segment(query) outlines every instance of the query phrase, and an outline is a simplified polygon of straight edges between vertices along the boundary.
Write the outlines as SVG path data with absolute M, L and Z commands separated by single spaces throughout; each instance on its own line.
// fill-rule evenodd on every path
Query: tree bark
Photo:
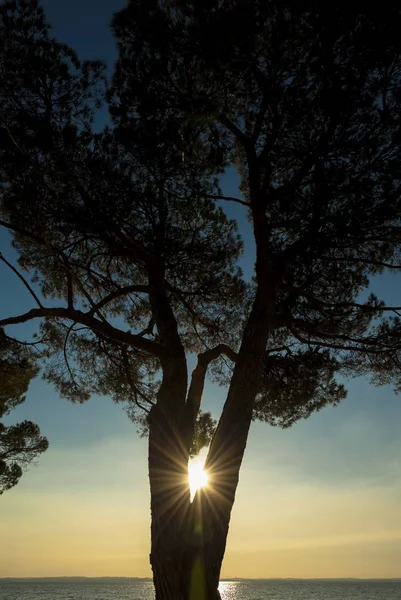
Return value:
M 212 548 L 205 544 L 204 534 L 205 506 L 203 499 L 204 495 L 198 492 L 194 501 L 190 504 L 190 494 L 188 482 L 188 460 L 189 456 L 188 431 L 188 415 L 186 409 L 177 414 L 173 407 L 181 403 L 183 390 L 182 382 L 184 377 L 177 362 L 176 368 L 165 365 L 163 380 L 158 396 L 158 403 L 152 408 L 149 418 L 149 474 L 151 498 L 151 552 L 150 559 L 156 596 L 156 600 L 219 600 L 218 586 L 221 562 L 217 560 Z M 192 388 L 188 395 L 192 400 L 202 392 L 205 369 L 197 370 L 193 373 Z M 177 402 L 173 403 L 171 398 L 176 395 Z
M 173 526 L 171 521 L 167 526 L 164 518 L 160 524 L 162 526 L 156 531 L 156 519 L 152 516 L 152 547 L 151 560 L 156 600 L 220 600 L 220 595 L 218 589 L 221 564 L 217 554 L 205 543 L 203 522 L 204 516 L 204 500 L 203 493 L 198 491 L 194 503 L 189 503 L 189 493 L 185 501 L 175 508 L 177 517 Z
M 181 576 L 181 552 L 179 536 L 189 501 L 189 492 L 186 480 L 187 472 L 187 461 L 180 445 L 179 433 L 176 428 L 177 424 L 168 410 L 159 404 L 152 408 L 149 418 L 149 475 L 151 502 L 151 552 L 150 557 L 157 600 L 175 598 L 183 600 Z

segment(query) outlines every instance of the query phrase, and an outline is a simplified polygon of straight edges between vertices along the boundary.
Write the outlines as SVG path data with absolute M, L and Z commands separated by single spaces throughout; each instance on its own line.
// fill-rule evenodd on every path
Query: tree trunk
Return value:
M 198 492 L 192 504 L 188 502 L 180 505 L 176 512 L 175 524 L 167 523 L 168 519 L 173 515 L 173 509 L 161 523 L 157 523 L 158 519 L 152 514 L 152 547 L 151 560 L 156 600 L 220 600 L 220 595 L 218 589 L 221 565 L 220 552 L 218 548 L 225 544 L 225 537 L 222 530 L 221 544 L 213 545 L 208 544 L 205 532 L 204 522 L 211 522 L 207 515 L 209 508 L 202 492 Z M 217 541 L 216 531 L 212 540 Z
M 219 600 L 218 587 L 221 563 L 205 541 L 204 532 L 209 526 L 203 526 L 206 522 L 210 524 L 203 495 L 198 493 L 191 504 L 187 475 L 188 455 L 180 439 L 180 432 L 175 421 L 169 418 L 160 406 L 155 406 L 150 416 L 149 453 L 149 475 L 151 494 L 151 551 L 150 560 L 153 572 L 156 600 Z
M 184 561 L 188 564 L 181 564 L 174 562 L 169 562 L 165 560 L 158 561 L 154 559 L 152 564 L 155 595 L 155 600 L 221 600 L 218 588 L 215 583 L 216 577 L 216 572 L 212 570 L 212 566 L 207 563 L 203 558 L 202 553 L 194 557 L 189 565 L 189 561 Z
M 260 378 L 262 359 L 270 327 L 271 302 L 261 301 L 259 292 L 245 330 L 243 341 L 236 363 L 226 403 L 210 448 L 206 464 L 211 482 L 190 504 L 187 474 L 188 448 L 179 415 L 171 413 L 168 408 L 172 403 L 159 404 L 153 408 L 150 420 L 149 451 L 149 472 L 151 492 L 152 538 L 151 562 L 157 600 L 218 600 L 220 596 L 218 590 L 221 567 L 224 555 L 231 514 L 252 416 L 252 410 Z
M 191 504 L 188 480 L 188 467 L 189 449 L 186 440 L 186 415 L 185 411 L 180 414 L 171 411 L 172 402 L 167 402 L 163 394 L 175 392 L 171 387 L 167 390 L 162 387 L 157 405 L 153 407 L 149 417 L 149 475 L 151 498 L 151 551 L 150 560 L 153 572 L 156 600 L 220 600 L 218 588 L 221 565 L 221 551 L 214 551 L 225 546 L 225 537 L 224 530 L 216 531 L 210 537 L 210 530 L 215 524 L 209 513 L 213 508 L 208 501 L 208 494 L 198 492 Z M 214 544 L 210 544 L 212 537 Z M 214 503 L 216 498 L 212 496 Z
M 208 560 L 201 551 L 195 553 L 193 547 L 183 544 L 179 560 L 168 560 L 161 558 L 152 556 L 153 579 L 155 590 L 155 596 L 156 600 L 220 600 L 220 595 L 218 590 L 220 566 L 216 570 L 213 560 Z

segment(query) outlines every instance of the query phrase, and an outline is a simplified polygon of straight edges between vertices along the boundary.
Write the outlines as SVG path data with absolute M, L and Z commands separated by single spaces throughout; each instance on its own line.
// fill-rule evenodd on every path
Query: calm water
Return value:
M 221 582 L 220 589 L 223 600 L 384 600 L 401 600 L 401 581 L 365 581 L 361 580 L 351 581 L 339 580 L 335 581 L 301 580 L 243 580 Z M 64 580 L 0 580 L 0 600 L 152 600 L 154 596 L 151 582 L 147 580 L 123 579 L 111 579 Z

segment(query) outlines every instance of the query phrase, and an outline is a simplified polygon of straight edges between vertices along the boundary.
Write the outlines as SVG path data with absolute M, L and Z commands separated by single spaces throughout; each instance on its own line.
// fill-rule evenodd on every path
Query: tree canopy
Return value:
M 106 91 L 104 65 L 97 60 L 81 63 L 73 50 L 51 38 L 43 13 L 35 1 L 22 0 L 1 5 L 2 72 L 1 83 L 2 224 L 14 233 L 21 268 L 33 274 L 41 299 L 33 298 L 37 306 L 26 315 L 4 320 L 3 325 L 41 317 L 54 356 L 45 373 L 69 399 L 82 401 L 95 392 L 110 394 L 117 400 L 130 400 L 133 414 L 141 421 L 144 408 L 152 406 L 167 339 L 179 335 L 187 352 L 199 352 L 222 342 L 237 352 L 256 286 L 246 284 L 236 263 L 242 247 L 235 224 L 215 201 L 223 196 L 216 178 L 227 164 L 235 165 L 242 177 L 240 202 L 250 207 L 250 185 L 258 185 L 265 209 L 268 237 L 262 243 L 277 290 L 274 323 L 266 351 L 266 368 L 254 410 L 255 417 L 285 426 L 328 403 L 340 402 L 346 391 L 334 379 L 335 373 L 374 373 L 375 380 L 384 381 L 397 377 L 400 325 L 398 316 L 373 295 L 361 300 L 372 276 L 399 268 L 400 214 L 399 187 L 399 38 L 393 21 L 372 11 L 311 10 L 287 3 L 241 3 L 231 2 L 197 6 L 190 2 L 130 2 L 112 21 L 120 53 L 112 83 Z M 107 93 L 113 125 L 96 134 L 92 128 L 96 109 Z M 171 304 L 171 314 L 158 321 L 152 292 L 160 285 Z M 215 372 L 224 383 L 231 373 L 222 360 Z M 378 40 L 372 48 L 372 31 Z M 380 39 L 387 41 L 380 52 Z

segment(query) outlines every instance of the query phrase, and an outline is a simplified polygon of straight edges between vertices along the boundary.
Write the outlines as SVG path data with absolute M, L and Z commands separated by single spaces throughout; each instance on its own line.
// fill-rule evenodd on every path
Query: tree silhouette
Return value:
M 111 84 L 106 84 L 101 62 L 80 62 L 73 51 L 51 38 L 42 11 L 33 0 L 21 0 L 1 5 L 1 174 L 2 186 L 1 225 L 13 233 L 21 270 L 15 269 L 36 305 L 25 314 L 0 319 L 2 327 L 39 319 L 48 360 L 45 375 L 65 397 L 82 403 L 93 393 L 106 394 L 127 405 L 131 417 L 148 436 L 152 526 L 151 561 L 157 598 L 186 598 L 194 588 L 207 599 L 215 599 L 232 508 L 251 421 L 254 417 L 285 428 L 327 405 L 339 403 L 347 393 L 335 377 L 368 374 L 376 384 L 390 383 L 400 389 L 401 307 L 389 306 L 368 291 L 371 277 L 400 269 L 400 62 L 399 10 L 383 8 L 322 6 L 316 2 L 228 1 L 195 3 L 190 1 L 133 0 L 113 17 L 112 25 L 120 53 Z M 243 248 L 235 224 L 219 205 L 234 201 L 246 207 L 253 229 L 256 248 L 254 279 L 247 284 L 236 262 Z M 211 484 L 190 503 L 186 474 L 188 458 L 197 447 L 210 443 L 206 464 Z M 229 391 L 216 429 L 210 415 L 199 410 L 207 371 Z M 236 168 L 241 178 L 239 198 L 224 197 L 217 180 L 228 164 Z M 98 134 L 91 129 L 98 105 L 107 100 L 112 123 Z M 198 363 L 188 382 L 186 354 L 197 353 Z M 34 276 L 35 291 L 21 271 Z
M 0 422 L 0 494 L 17 484 L 24 470 L 42 453 L 48 448 L 48 442 L 40 433 L 39 427 L 30 421 L 26 420 L 11 426 L 6 426 Z M 24 402 L 27 389 L 30 382 L 38 373 L 38 369 L 35 365 L 32 354 L 27 347 L 7 338 L 6 334 L 0 329 L 0 418 L 4 417 L 14 408 Z

